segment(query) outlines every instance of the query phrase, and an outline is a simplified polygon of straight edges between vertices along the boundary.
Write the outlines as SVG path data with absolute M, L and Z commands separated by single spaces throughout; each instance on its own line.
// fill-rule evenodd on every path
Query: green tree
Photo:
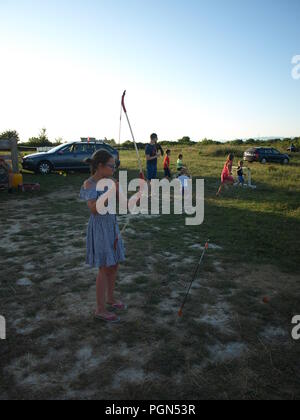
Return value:
M 247 141 L 246 139 L 246 144 L 255 145 L 256 144 L 256 140 L 254 139 L 248 139 Z
M 128 140 L 121 144 L 121 148 L 128 149 L 130 149 L 128 150 L 134 149 L 134 143 L 132 141 Z
M 64 143 L 64 139 L 61 137 L 59 137 L 55 139 L 55 143 L 53 143 L 57 146 L 58 146 Z
M 174 141 L 170 141 L 165 140 L 161 141 L 158 143 L 162 146 L 170 146 L 170 147 L 175 145 L 178 144 Z
M 221 143 L 222 142 L 212 140 L 210 139 L 204 138 L 201 142 L 200 144 L 204 146 L 215 145 L 220 145 Z
M 184 138 L 178 140 L 178 144 L 184 145 L 188 145 L 195 144 L 195 142 L 191 141 L 190 137 L 186 136 L 182 137 Z
M 117 144 L 115 140 L 113 139 L 109 140 L 105 138 L 105 143 L 112 146 L 113 147 L 117 146 Z
M 235 145 L 243 145 L 244 144 L 243 140 L 237 139 L 238 140 L 234 140 L 230 142 L 230 144 Z
M 34 137 L 30 138 L 27 144 L 30 146 L 35 147 L 52 147 L 53 145 L 48 138 L 46 128 L 42 128 L 42 129 L 40 132 L 39 137 Z
M 16 138 L 18 142 L 19 141 L 20 141 L 19 135 L 17 131 L 13 130 L 10 130 L 6 131 L 0 134 L 0 141 L 5 139 L 7 140 L 12 138 Z

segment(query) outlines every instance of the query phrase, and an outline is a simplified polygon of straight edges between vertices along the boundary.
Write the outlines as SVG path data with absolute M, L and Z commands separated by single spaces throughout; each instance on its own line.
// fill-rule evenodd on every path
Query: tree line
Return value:
M 160 141 L 159 144 L 165 147 L 172 147 L 180 145 L 183 146 L 193 146 L 197 145 L 202 146 L 216 146 L 220 145 L 239 146 L 254 146 L 277 147 L 288 147 L 293 143 L 296 147 L 296 148 L 300 149 L 300 137 L 293 138 L 289 138 L 267 139 L 266 140 L 260 139 L 254 139 L 252 138 L 244 140 L 240 139 L 227 141 L 218 141 L 207 139 L 206 138 L 197 142 L 190 139 L 191 138 L 186 136 L 176 141 Z M 132 141 L 127 141 L 118 146 L 119 149 L 132 150 L 134 149 L 134 145 Z M 137 143 L 138 149 L 145 149 L 145 143 Z
M 300 150 L 300 137 L 292 138 L 288 138 L 268 139 L 264 140 L 251 138 L 246 140 L 238 139 L 230 141 L 217 141 L 206 138 L 197 142 L 191 140 L 190 136 L 184 136 L 183 138 L 172 141 L 165 141 L 163 140 L 159 142 L 162 146 L 168 147 L 177 146 L 175 145 L 190 146 L 198 145 L 202 146 L 221 145 L 226 144 L 236 146 L 261 146 L 261 145 L 273 147 L 289 147 L 292 143 Z M 30 138 L 27 142 L 19 143 L 23 146 L 32 147 L 54 147 L 64 143 L 63 138 L 57 138 L 54 143 L 49 140 L 46 128 L 42 128 L 38 136 Z M 121 150 L 134 150 L 134 145 L 132 141 L 128 140 L 119 145 L 117 143 L 114 139 L 109 140 L 105 138 L 105 143 L 106 143 Z M 15 130 L 0 132 L 0 139 L 6 139 L 15 138 L 20 142 L 19 134 Z M 145 143 L 140 142 L 136 143 L 139 149 L 145 149 Z

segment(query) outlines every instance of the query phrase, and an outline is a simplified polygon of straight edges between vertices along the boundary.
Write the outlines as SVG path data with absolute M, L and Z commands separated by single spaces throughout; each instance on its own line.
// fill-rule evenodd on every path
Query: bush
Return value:
M 228 144 L 236 146 L 234 145 L 243 145 L 244 143 L 244 141 L 242 140 L 233 140 L 235 141 L 228 142 Z
M 204 138 L 206 139 L 203 139 L 200 143 L 200 145 L 204 146 L 213 145 L 221 145 L 222 143 L 218 141 L 211 140 Z
M 191 141 L 190 137 L 186 136 L 181 139 L 179 139 L 177 143 L 180 145 L 193 145 L 197 143 L 192 141 Z
M 162 146 L 165 146 L 170 147 L 178 145 L 178 143 L 174 141 L 161 141 L 158 143 Z
M 210 156 L 217 157 L 226 157 L 230 154 L 232 153 L 238 158 L 243 158 L 244 154 L 244 148 L 236 147 L 237 146 L 233 147 L 226 146 L 220 147 L 210 147 L 206 154 Z

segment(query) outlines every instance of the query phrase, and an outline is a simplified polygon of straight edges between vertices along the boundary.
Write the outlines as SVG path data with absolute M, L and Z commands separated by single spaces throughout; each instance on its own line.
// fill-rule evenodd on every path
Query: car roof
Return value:
M 261 150 L 273 150 L 276 148 L 272 147 L 264 147 L 260 146 L 262 147 L 258 147 L 254 149 Z
M 70 145 L 78 144 L 79 145 L 85 145 L 89 144 L 92 145 L 98 145 L 103 146 L 108 149 L 116 153 L 117 153 L 117 150 L 110 145 L 104 142 L 100 141 L 93 141 L 91 140 L 90 142 L 86 141 L 78 141 L 67 143 Z
M 76 142 L 71 142 L 68 144 L 80 144 L 78 145 L 84 144 L 101 145 L 105 145 L 107 147 L 112 147 L 108 144 L 100 141 L 89 141 L 91 142 L 85 141 L 74 141 Z
M 77 144 L 81 145 L 82 144 L 103 145 L 107 147 L 112 147 L 112 146 L 104 142 L 100 141 L 93 141 L 91 140 L 90 142 L 86 141 L 77 141 L 67 143 L 69 144 Z
M 100 145 L 104 146 L 113 150 L 117 150 L 110 145 L 104 142 L 100 141 L 89 141 L 91 142 L 85 141 L 73 141 L 59 145 L 62 146 L 68 146 L 76 144 L 80 145 L 84 144 L 83 145 L 89 144 L 94 145 Z

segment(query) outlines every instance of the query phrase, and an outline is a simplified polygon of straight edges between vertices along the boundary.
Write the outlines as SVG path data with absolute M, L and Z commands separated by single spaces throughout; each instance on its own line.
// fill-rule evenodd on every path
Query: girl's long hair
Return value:
M 232 153 L 228 155 L 226 163 L 227 165 L 230 161 L 231 163 L 234 159 L 234 153 L 233 155 Z
M 91 158 L 85 159 L 85 163 L 90 165 L 91 173 L 92 177 L 96 173 L 100 164 L 105 165 L 109 162 L 109 160 L 113 158 L 113 156 L 108 152 L 104 150 L 100 150 L 96 152 L 95 152 Z

